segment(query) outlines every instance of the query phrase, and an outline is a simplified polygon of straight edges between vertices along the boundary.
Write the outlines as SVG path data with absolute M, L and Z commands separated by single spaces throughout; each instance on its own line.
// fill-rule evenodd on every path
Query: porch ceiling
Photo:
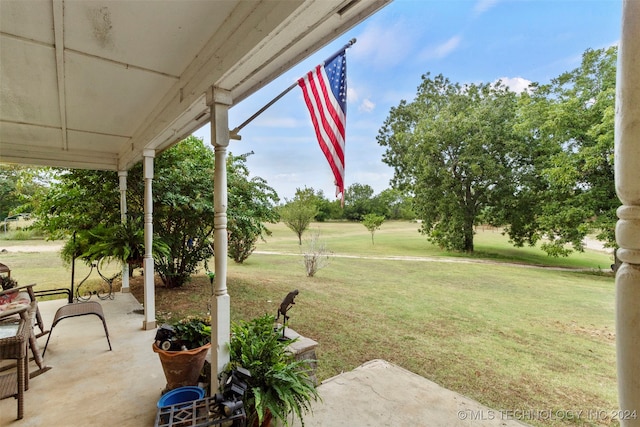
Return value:
M 125 0 L 0 0 L 0 162 L 78 168 L 125 170 L 140 160 L 144 149 L 163 150 L 191 133 L 210 120 L 205 94 L 212 85 L 230 91 L 233 103 L 238 103 L 315 51 L 376 11 L 392 0 L 180 0 L 131 1 Z

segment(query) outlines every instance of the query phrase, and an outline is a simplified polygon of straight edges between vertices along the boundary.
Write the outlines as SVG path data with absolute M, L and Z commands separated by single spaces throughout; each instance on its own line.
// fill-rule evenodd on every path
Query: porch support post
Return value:
M 214 219 L 215 287 L 211 302 L 212 312 L 212 341 L 211 364 L 212 368 L 211 383 L 212 394 L 217 390 L 219 385 L 217 376 L 229 361 L 228 345 L 230 336 L 230 297 L 227 292 L 227 247 L 228 243 L 227 230 L 227 174 L 226 170 L 227 148 L 229 141 L 228 110 L 232 102 L 229 91 L 218 88 L 211 88 L 207 96 L 207 102 L 210 107 L 211 125 L 211 139 L 215 154 L 214 189 L 214 203 L 215 215 Z
M 121 221 L 122 224 L 126 224 L 127 220 L 127 201 L 126 197 L 127 185 L 127 179 L 128 171 L 118 171 L 119 183 L 120 199 Z M 127 263 L 123 263 L 122 268 L 122 280 L 121 293 L 130 293 L 129 282 L 129 266 Z
M 624 0 L 622 4 L 622 31 L 618 57 L 616 93 L 615 140 L 615 181 L 617 194 L 622 203 L 617 213 L 619 219 L 616 226 L 616 240 L 619 247 L 618 256 L 622 263 L 616 274 L 616 339 L 618 387 L 620 410 L 636 415 L 634 420 L 630 417 L 621 417 L 621 427 L 640 427 L 640 71 L 640 1 L 632 0 Z
M 155 306 L 154 264 L 152 252 L 153 238 L 153 207 L 152 184 L 154 173 L 153 167 L 155 154 L 155 150 L 143 150 L 144 199 L 144 228 L 145 252 L 143 261 L 144 273 L 144 311 L 143 330 L 156 329 Z

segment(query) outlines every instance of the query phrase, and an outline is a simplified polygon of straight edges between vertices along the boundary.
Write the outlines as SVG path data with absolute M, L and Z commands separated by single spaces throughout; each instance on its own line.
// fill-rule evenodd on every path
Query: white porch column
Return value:
M 144 311 L 143 330 L 156 329 L 155 306 L 154 264 L 152 252 L 153 236 L 153 209 L 152 184 L 154 173 L 153 166 L 155 154 L 155 150 L 143 150 L 144 199 L 144 226 L 145 252 L 143 261 L 144 273 Z
M 622 263 L 616 274 L 616 331 L 618 387 L 620 410 L 635 414 L 635 419 L 621 417 L 621 425 L 627 427 L 640 427 L 640 421 L 640 0 L 624 0 L 622 6 L 622 32 L 619 49 L 616 92 L 615 145 L 615 180 L 617 194 L 623 205 L 617 211 L 619 220 L 616 227 L 616 241 L 619 246 L 618 255 Z
M 127 179 L 128 171 L 118 171 L 119 183 L 120 199 L 121 219 L 121 223 L 126 224 L 127 220 L 127 201 L 126 197 L 127 183 Z M 122 267 L 122 282 L 121 293 L 130 293 L 129 282 L 129 265 L 125 262 Z
M 211 139 L 215 154 L 214 191 L 214 204 L 215 214 L 214 225 L 215 277 L 215 287 L 211 302 L 212 312 L 212 341 L 211 363 L 212 367 L 211 384 L 212 392 L 218 389 L 218 375 L 229 361 L 228 345 L 230 336 L 230 297 L 227 292 L 227 246 L 228 242 L 227 233 L 227 176 L 226 169 L 227 147 L 229 143 L 228 110 L 231 103 L 231 97 L 228 91 L 213 87 L 208 94 L 207 100 L 211 110 Z

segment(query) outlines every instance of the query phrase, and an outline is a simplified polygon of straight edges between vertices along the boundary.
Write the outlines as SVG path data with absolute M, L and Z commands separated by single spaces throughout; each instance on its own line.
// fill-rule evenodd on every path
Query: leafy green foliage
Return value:
M 34 207 L 33 202 L 36 195 L 47 188 L 47 181 L 53 178 L 55 174 L 50 168 L 33 168 L 7 164 L 0 164 L 0 221 L 10 216 L 22 213 L 29 213 L 33 211 Z
M 363 217 L 362 223 L 367 229 L 371 234 L 372 245 L 374 243 L 374 235 L 376 230 L 379 230 L 385 219 L 385 217 L 374 214 L 368 214 Z
M 441 75 L 431 78 L 428 73 L 423 78 L 415 100 L 411 104 L 404 101 L 392 109 L 377 138 L 380 145 L 388 147 L 382 160 L 394 168 L 393 184 L 395 188 L 413 194 L 416 215 L 423 220 L 421 231 L 433 242 L 448 250 L 473 251 L 473 227 L 484 208 L 498 202 L 497 195 L 506 196 L 513 193 L 514 173 L 523 169 L 521 150 L 523 145 L 513 131 L 517 96 L 501 84 L 460 85 L 452 83 Z
M 296 188 L 295 199 L 297 199 L 314 204 L 317 209 L 317 212 L 314 219 L 319 222 L 323 222 L 330 219 L 343 219 L 343 211 L 340 205 L 340 201 L 338 200 L 329 201 L 324 195 L 323 190 L 314 191 L 314 189 L 305 187 L 304 189 Z
M 257 240 L 271 234 L 264 224 L 266 222 L 274 223 L 278 221 L 279 217 L 275 204 L 280 201 L 274 189 L 268 186 L 265 180 L 259 177 L 249 178 L 249 171 L 245 163 L 247 155 L 235 156 L 230 155 L 227 162 L 228 196 L 228 254 L 237 264 L 245 261 L 255 249 Z
M 298 236 L 299 245 L 302 245 L 302 235 L 319 212 L 314 199 L 301 197 L 298 189 L 293 200 L 281 207 L 279 211 L 281 221 L 290 229 Z
M 101 224 L 89 230 L 82 230 L 74 234 L 72 238 L 67 240 L 61 252 L 62 258 L 68 264 L 75 258 L 80 258 L 89 264 L 95 261 L 106 262 L 113 260 L 128 264 L 134 268 L 142 266 L 143 258 L 145 253 L 144 232 L 138 221 L 129 221 L 129 222 L 108 227 Z M 169 255 L 169 248 L 157 235 L 153 240 L 152 254 L 157 261 Z
M 388 219 L 403 220 L 411 220 L 416 218 L 416 215 L 412 207 L 412 199 L 397 189 L 392 188 L 386 189 L 373 197 L 372 202 L 372 213 L 382 216 Z
M 161 154 L 154 160 L 153 205 L 153 213 L 154 219 L 153 230 L 169 248 L 170 256 L 157 258 L 156 270 L 167 287 L 181 287 L 197 269 L 202 261 L 210 258 L 213 254 L 214 208 L 213 204 L 214 182 L 214 168 L 215 158 L 212 150 L 205 146 L 200 139 L 189 137 Z M 136 199 L 141 201 L 144 193 L 141 164 L 131 171 L 130 182 L 136 186 Z M 141 203 L 137 208 L 141 213 L 143 208 Z
M 184 345 L 188 350 L 200 347 L 211 342 L 211 320 L 210 316 L 188 316 L 180 320 L 171 324 L 173 328 L 180 345 Z
M 532 84 L 529 90 L 517 96 L 500 84 L 461 85 L 452 83 L 441 75 L 433 78 L 425 75 L 414 102 L 403 101 L 392 109 L 378 136 L 378 143 L 388 148 L 382 160 L 394 168 L 393 187 L 413 195 L 416 216 L 423 220 L 421 231 L 433 242 L 446 249 L 473 252 L 473 226 L 481 222 L 502 227 L 514 246 L 533 245 L 542 240 L 541 247 L 551 256 L 566 256 L 574 250 L 582 251 L 585 237 L 593 232 L 610 247 L 616 247 L 614 234 L 618 202 L 614 185 L 614 148 L 613 125 L 614 115 L 616 47 L 588 51 L 583 54 L 581 66 L 554 79 L 547 85 Z
M 305 360 L 296 361 L 286 348 L 293 341 L 279 341 L 280 333 L 274 329 L 275 318 L 271 315 L 265 315 L 249 321 L 241 321 L 232 325 L 232 335 L 229 346 L 230 352 L 230 362 L 225 369 L 227 373 L 239 366 L 250 371 L 251 377 L 248 381 L 248 390 L 243 400 L 248 413 L 249 425 L 257 418 L 261 424 L 267 411 L 271 412 L 274 418 L 287 426 L 289 425 L 288 415 L 292 413 L 302 420 L 304 413 L 309 411 L 311 401 L 319 398 L 318 394 L 306 371 L 309 361 Z
M 0 275 L 0 285 L 2 290 L 6 290 L 14 288 L 18 285 L 17 281 L 13 278 L 7 275 Z
M 536 167 L 540 169 L 539 179 L 542 184 L 539 188 L 542 203 L 535 209 L 538 233 L 547 240 L 542 247 L 551 255 L 567 255 L 573 250 L 583 251 L 583 241 L 587 234 L 594 232 L 598 233 L 597 238 L 605 242 L 608 247 L 616 247 L 614 234 L 616 218 L 615 212 L 619 204 L 614 187 L 614 116 L 617 46 L 606 49 L 587 50 L 583 55 L 580 67 L 559 76 L 547 85 L 538 86 L 521 111 L 522 117 L 521 128 L 530 142 L 547 148 L 548 156 L 537 159 Z
M 209 259 L 213 254 L 214 207 L 213 203 L 215 158 L 212 150 L 206 147 L 200 139 L 190 137 L 160 154 L 154 162 L 153 201 L 153 229 L 161 241 L 161 247 L 154 247 L 157 272 L 167 287 L 181 287 L 197 269 L 202 261 Z M 111 243 L 93 249 L 99 253 L 109 253 L 112 258 L 138 258 L 136 253 L 144 253 L 131 239 L 141 243 L 142 231 L 121 236 L 119 201 L 120 197 L 117 173 L 110 171 L 62 170 L 51 188 L 40 196 L 37 203 L 38 225 L 56 239 L 77 233 L 77 242 L 81 248 L 66 246 L 64 256 L 87 254 L 88 259 L 98 256 L 88 252 L 88 245 L 97 244 L 97 238 L 108 239 Z M 250 179 L 244 156 L 230 156 L 227 166 L 229 189 L 228 227 L 230 235 L 230 256 L 242 261 L 250 255 L 258 238 L 269 232 L 262 222 L 278 220 L 273 204 L 278 195 L 260 177 Z M 143 216 L 144 184 L 142 164 L 137 164 L 128 172 L 127 203 L 130 222 Z
M 345 193 L 344 217 L 349 220 L 356 221 L 361 221 L 363 216 L 372 212 L 372 200 L 374 193 L 372 186 L 355 183 L 346 188 Z
M 51 182 L 50 188 L 38 195 L 37 201 L 35 202 L 36 226 L 47 232 L 52 239 L 60 239 L 70 236 L 74 231 L 87 230 L 91 229 L 98 224 L 114 225 L 120 222 L 118 177 L 115 171 L 94 171 L 75 169 L 73 170 L 58 170 L 57 179 Z

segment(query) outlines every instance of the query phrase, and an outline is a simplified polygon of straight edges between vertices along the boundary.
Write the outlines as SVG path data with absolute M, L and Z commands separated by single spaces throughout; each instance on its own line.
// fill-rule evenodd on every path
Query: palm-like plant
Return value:
M 287 417 L 291 414 L 298 417 L 304 426 L 303 414 L 309 411 L 311 401 L 318 401 L 319 395 L 307 373 L 309 360 L 296 361 L 293 355 L 286 350 L 291 341 L 279 341 L 281 333 L 273 328 L 275 319 L 272 315 L 266 315 L 248 322 L 244 321 L 232 325 L 232 337 L 230 343 L 230 361 L 225 370 L 226 374 L 240 366 L 250 371 L 251 377 L 248 381 L 248 388 L 243 400 L 246 407 L 250 425 L 268 426 L 268 412 L 287 427 L 290 423 Z
M 63 249 L 62 254 L 65 261 L 70 261 L 74 258 L 79 257 L 88 263 L 96 261 L 107 261 L 114 260 L 134 266 L 141 266 L 145 251 L 144 231 L 135 220 L 110 226 L 99 225 L 89 230 L 85 230 L 77 233 L 73 240 L 69 240 Z M 153 241 L 153 257 L 167 256 L 169 252 L 167 245 L 156 237 Z

